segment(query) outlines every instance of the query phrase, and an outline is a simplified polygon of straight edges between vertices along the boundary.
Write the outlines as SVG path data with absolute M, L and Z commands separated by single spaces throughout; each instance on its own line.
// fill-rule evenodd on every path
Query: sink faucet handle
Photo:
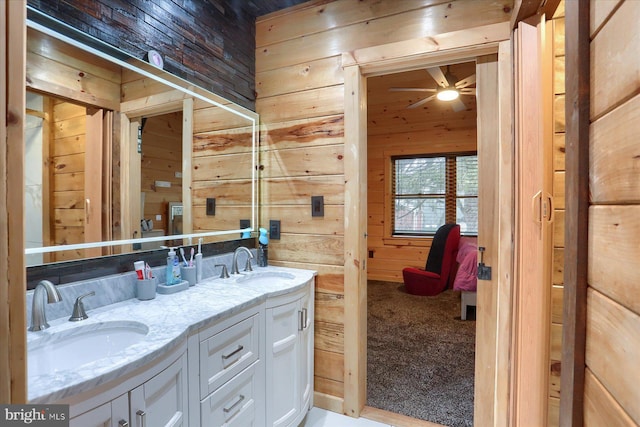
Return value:
M 88 296 L 94 296 L 96 291 L 92 291 L 85 294 L 77 297 L 77 298 L 74 304 L 73 312 L 68 321 L 77 321 L 84 320 L 88 318 L 83 304 L 82 299 Z
M 222 272 L 221 270 L 220 278 L 228 278 L 230 277 L 228 272 L 227 267 L 225 264 L 216 264 L 215 267 L 222 267 Z

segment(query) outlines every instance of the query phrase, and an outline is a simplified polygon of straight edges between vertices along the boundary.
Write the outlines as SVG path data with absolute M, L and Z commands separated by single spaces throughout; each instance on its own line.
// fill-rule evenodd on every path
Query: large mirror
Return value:
M 119 51 L 29 8 L 27 28 L 27 119 L 25 124 L 26 156 L 25 178 L 27 266 L 194 243 L 201 237 L 205 243 L 238 238 L 251 232 L 256 220 L 256 184 L 257 114 L 174 76 L 157 67 Z

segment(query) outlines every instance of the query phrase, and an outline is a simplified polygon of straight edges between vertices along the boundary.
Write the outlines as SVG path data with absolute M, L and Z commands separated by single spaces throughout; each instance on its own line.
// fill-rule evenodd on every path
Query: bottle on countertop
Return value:
M 174 248 L 170 248 L 167 259 L 166 276 L 166 285 L 172 285 L 180 283 L 181 279 L 180 267 L 180 263 Z
M 264 228 L 259 228 L 259 237 L 258 260 L 258 265 L 261 267 L 268 267 L 268 243 L 267 230 Z

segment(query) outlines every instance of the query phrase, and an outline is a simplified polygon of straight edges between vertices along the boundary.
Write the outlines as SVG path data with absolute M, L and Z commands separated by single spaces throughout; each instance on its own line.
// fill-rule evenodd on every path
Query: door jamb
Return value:
M 489 43 L 470 45 L 463 38 L 459 44 L 447 50 L 427 50 L 408 56 L 358 55 L 358 51 L 343 55 L 345 91 L 345 225 L 344 252 L 345 256 L 344 279 L 345 316 L 344 327 L 344 394 L 343 413 L 358 418 L 366 402 L 366 223 L 367 216 L 366 207 L 366 77 L 424 67 L 438 65 L 455 60 L 475 60 L 477 56 L 497 53 L 502 77 L 511 72 L 511 53 L 510 30 L 501 38 Z M 489 412 L 493 425 L 507 425 L 509 398 L 508 377 L 504 380 L 504 362 L 510 360 L 511 308 L 512 257 L 500 255 L 495 251 L 496 266 L 495 270 L 498 300 L 496 310 L 498 323 L 496 328 L 495 363 L 488 367 L 492 372 L 492 382 L 493 409 Z M 512 121 L 513 117 L 511 79 L 504 85 L 509 87 L 500 95 L 501 114 L 496 118 L 496 126 L 500 127 L 500 155 L 506 154 L 506 158 L 500 156 L 496 161 L 500 177 L 504 179 L 505 187 L 497 190 L 500 200 L 513 200 L 513 169 L 509 150 L 513 149 Z M 509 246 L 513 245 L 513 229 L 514 225 L 513 202 L 503 208 L 507 211 L 498 231 L 498 241 Z M 374 48 L 368 48 L 367 53 L 374 52 Z M 505 82 L 498 81 L 499 86 Z

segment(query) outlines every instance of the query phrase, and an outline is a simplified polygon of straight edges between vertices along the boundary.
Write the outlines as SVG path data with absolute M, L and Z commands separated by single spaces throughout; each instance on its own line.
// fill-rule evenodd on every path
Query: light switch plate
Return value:
M 312 208 L 311 215 L 313 217 L 323 217 L 324 215 L 324 200 L 323 196 L 311 196 L 311 204 Z
M 209 216 L 215 216 L 215 207 L 216 205 L 215 198 L 206 198 L 206 215 Z
M 281 225 L 280 220 L 270 220 L 269 231 L 269 235 L 270 239 L 275 240 L 279 240 L 280 238 Z

